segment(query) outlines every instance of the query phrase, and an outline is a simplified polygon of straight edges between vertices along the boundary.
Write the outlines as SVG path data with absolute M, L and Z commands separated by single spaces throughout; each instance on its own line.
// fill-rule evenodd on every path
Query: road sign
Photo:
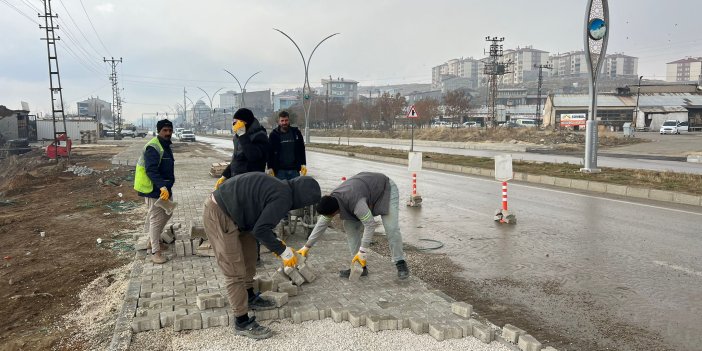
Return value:
M 419 117 L 418 113 L 417 113 L 414 105 L 411 105 L 407 115 L 407 118 L 419 118 Z
M 495 155 L 495 179 L 501 181 L 506 181 L 511 180 L 513 176 L 512 163 L 512 157 L 509 153 L 504 155 Z

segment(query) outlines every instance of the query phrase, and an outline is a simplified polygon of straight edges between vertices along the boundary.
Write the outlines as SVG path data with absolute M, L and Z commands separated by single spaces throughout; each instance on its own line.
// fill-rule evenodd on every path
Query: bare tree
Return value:
M 463 117 L 467 116 L 470 110 L 471 96 L 463 90 L 453 90 L 455 91 L 450 91 L 444 96 L 445 114 L 447 116 L 452 117 L 454 122 L 458 123 L 462 122 Z
M 416 111 L 419 117 L 416 123 L 420 126 L 431 123 L 432 119 L 440 114 L 439 107 L 440 103 L 436 99 L 430 98 L 422 98 L 414 104 Z

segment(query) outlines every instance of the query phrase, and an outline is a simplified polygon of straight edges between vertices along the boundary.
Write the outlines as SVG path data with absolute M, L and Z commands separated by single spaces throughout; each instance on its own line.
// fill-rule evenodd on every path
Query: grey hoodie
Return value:
M 292 180 L 281 180 L 261 172 L 252 172 L 235 176 L 225 181 L 213 194 L 218 205 L 237 225 L 241 232 L 250 232 L 265 246 L 271 251 L 279 255 L 285 250 L 285 246 L 277 239 L 273 229 L 286 215 L 291 210 L 315 204 L 321 199 L 321 191 L 318 182 L 311 177 L 301 176 Z

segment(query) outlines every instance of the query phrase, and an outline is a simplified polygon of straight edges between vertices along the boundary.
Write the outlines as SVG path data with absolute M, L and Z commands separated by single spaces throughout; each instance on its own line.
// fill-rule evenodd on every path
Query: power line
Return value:
M 7 6 L 12 8 L 13 9 L 18 13 L 30 21 L 39 26 L 40 26 L 40 23 L 30 17 L 18 8 L 6 0 L 0 0 L 1 1 L 7 5 Z
M 97 55 L 97 57 L 98 57 L 102 56 L 97 49 L 93 46 L 91 42 L 80 28 L 80 27 L 71 15 L 69 10 L 68 10 L 63 2 L 63 0 L 58 0 L 61 5 L 66 11 L 66 13 L 71 21 L 75 26 L 78 31 L 88 44 L 93 50 Z
M 21 0 L 22 2 L 32 10 L 37 12 L 38 15 L 41 11 L 39 8 L 33 5 L 26 0 Z
M 109 52 L 109 51 L 106 47 L 95 28 L 90 17 L 87 12 L 85 8 L 82 0 L 79 0 L 79 1 L 84 12 L 95 34 L 103 48 L 105 49 L 108 54 Z

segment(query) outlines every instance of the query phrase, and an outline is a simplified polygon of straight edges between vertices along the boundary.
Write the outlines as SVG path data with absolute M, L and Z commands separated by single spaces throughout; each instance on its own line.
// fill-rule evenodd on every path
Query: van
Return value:
M 524 127 L 529 127 L 533 128 L 537 127 L 537 125 L 536 120 L 530 119 L 517 119 L 515 122 L 516 124 L 521 126 Z

